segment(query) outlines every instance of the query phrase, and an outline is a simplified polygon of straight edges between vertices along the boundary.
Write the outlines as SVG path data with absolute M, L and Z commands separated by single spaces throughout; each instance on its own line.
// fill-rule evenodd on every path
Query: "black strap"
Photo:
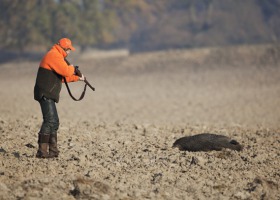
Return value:
M 84 89 L 80 97 L 78 98 L 80 99 L 76 99 L 72 94 L 69 87 L 65 77 L 63 77 L 66 87 L 71 98 L 75 101 L 79 101 L 83 99 L 85 95 L 87 84 L 85 84 Z

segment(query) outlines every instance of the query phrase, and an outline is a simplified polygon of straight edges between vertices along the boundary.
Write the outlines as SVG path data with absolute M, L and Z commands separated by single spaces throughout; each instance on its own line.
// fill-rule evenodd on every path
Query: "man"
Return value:
M 85 80 L 84 76 L 80 77 L 76 75 L 78 68 L 76 68 L 72 65 L 68 65 L 65 60 L 65 59 L 70 52 L 75 50 L 70 39 L 66 38 L 61 38 L 57 44 L 54 44 L 52 48 L 46 54 L 41 61 L 38 71 L 35 85 L 34 90 L 34 99 L 38 101 L 40 104 L 43 117 L 43 122 L 40 131 L 38 135 L 38 145 L 39 147 L 36 156 L 38 158 L 49 158 L 58 157 L 59 153 L 57 146 L 57 131 L 59 127 L 59 120 L 57 111 L 55 103 L 58 103 L 63 79 L 64 76 L 67 82 L 75 82 L 81 80 Z

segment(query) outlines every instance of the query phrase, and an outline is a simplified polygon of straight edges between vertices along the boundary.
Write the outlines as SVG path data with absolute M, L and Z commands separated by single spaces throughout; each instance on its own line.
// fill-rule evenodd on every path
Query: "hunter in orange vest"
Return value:
M 38 71 L 35 85 L 34 90 L 34 99 L 38 101 L 40 104 L 43 117 L 43 122 L 40 131 L 38 135 L 38 143 L 39 147 L 36 156 L 38 158 L 49 158 L 58 157 L 59 153 L 57 146 L 57 131 L 59 127 L 59 119 L 55 103 L 59 103 L 59 95 L 62 87 L 63 77 L 65 77 L 67 82 L 75 82 L 81 80 L 85 80 L 85 76 L 80 77 L 76 75 L 76 68 L 72 65 L 68 65 L 65 60 L 65 59 L 70 52 L 75 50 L 70 39 L 66 38 L 61 38 L 58 43 L 53 45 L 53 46 L 46 54 L 41 61 Z

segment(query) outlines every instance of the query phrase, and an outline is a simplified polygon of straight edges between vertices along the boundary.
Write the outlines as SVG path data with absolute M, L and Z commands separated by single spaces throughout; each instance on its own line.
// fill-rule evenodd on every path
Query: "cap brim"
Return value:
M 75 51 L 75 48 L 72 46 L 68 47 L 73 51 Z

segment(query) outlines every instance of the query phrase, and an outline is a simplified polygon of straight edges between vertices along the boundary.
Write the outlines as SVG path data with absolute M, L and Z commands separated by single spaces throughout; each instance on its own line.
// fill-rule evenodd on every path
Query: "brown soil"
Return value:
M 140 54 L 130 56 L 102 58 L 70 58 L 74 64 L 79 63 L 81 70 L 96 88 L 95 93 L 88 89 L 84 100 L 80 102 L 71 101 L 64 86 L 57 106 L 60 118 L 59 141 L 60 156 L 56 159 L 36 159 L 37 136 L 42 120 L 39 104 L 33 100 L 33 88 L 37 72 L 38 62 L 13 62 L 0 64 L 0 92 L 1 96 L 0 115 L 0 199 L 279 199 L 280 175 L 280 161 L 279 157 L 280 147 L 280 78 L 279 47 L 261 46 L 257 47 L 238 47 L 222 49 L 178 50 Z M 205 132 L 219 134 L 233 138 L 244 146 L 244 150 L 240 152 L 229 150 L 205 152 L 185 152 L 170 148 L 177 138 Z M 82 89 L 83 83 L 70 83 L 74 94 L 78 96 Z

